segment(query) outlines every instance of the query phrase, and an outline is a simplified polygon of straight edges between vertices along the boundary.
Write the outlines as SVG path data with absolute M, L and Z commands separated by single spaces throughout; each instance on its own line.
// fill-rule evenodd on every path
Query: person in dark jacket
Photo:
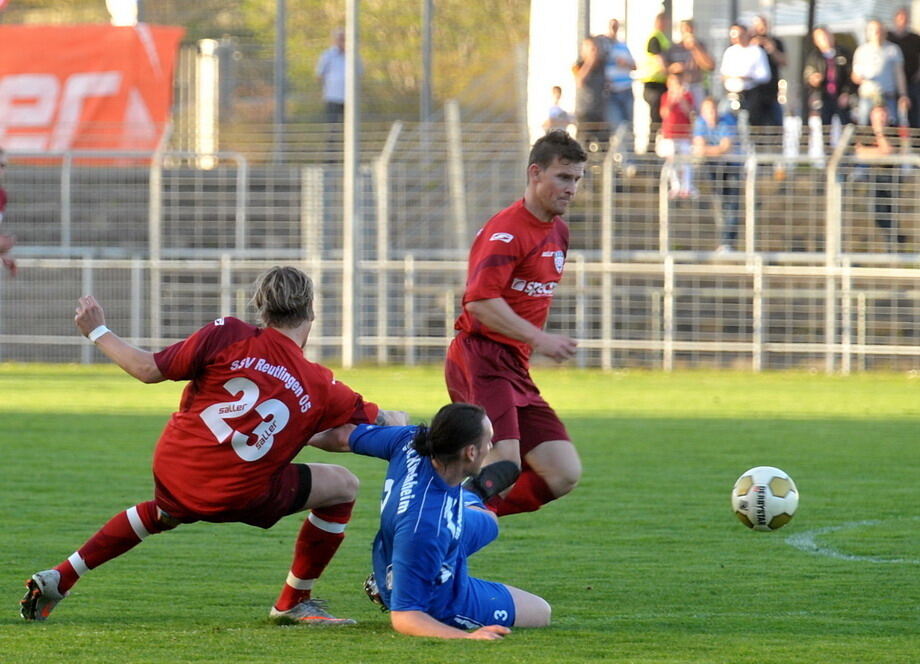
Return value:
M 834 36 L 825 27 L 816 27 L 812 34 L 814 48 L 806 56 L 804 68 L 804 78 L 808 99 L 808 113 L 820 115 L 822 124 L 829 125 L 836 114 L 842 125 L 850 123 L 850 99 L 856 90 L 851 78 L 852 54 L 844 48 L 835 44 Z

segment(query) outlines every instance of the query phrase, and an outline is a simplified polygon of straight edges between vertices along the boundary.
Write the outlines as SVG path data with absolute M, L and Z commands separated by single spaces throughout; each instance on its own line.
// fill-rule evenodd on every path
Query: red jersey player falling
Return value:
M 27 620 L 44 620 L 82 575 L 134 547 L 147 537 L 194 521 L 239 522 L 267 529 L 285 515 L 311 509 L 297 537 L 291 569 L 269 616 L 276 621 L 306 624 L 354 624 L 352 620 L 334 618 L 310 595 L 314 583 L 339 547 L 352 511 L 358 485 L 357 478 L 344 467 L 324 464 L 299 464 L 291 462 L 315 433 L 349 423 L 406 424 L 404 413 L 384 412 L 335 379 L 329 370 L 304 358 L 303 351 L 313 322 L 313 288 L 308 276 L 292 267 L 274 267 L 259 278 L 253 300 L 265 327 L 256 327 L 233 317 L 221 318 L 205 326 L 185 340 L 154 354 L 128 344 L 105 327 L 103 311 L 92 296 L 81 297 L 75 318 L 76 327 L 127 373 L 145 383 L 173 380 L 188 380 L 178 411 L 171 416 L 156 446 L 153 463 L 155 497 L 116 515 L 83 546 L 53 569 L 37 572 L 27 582 L 28 591 L 21 603 L 21 616 Z
M 463 298 L 463 311 L 454 326 L 459 332 L 449 347 L 444 372 L 451 399 L 482 405 L 494 426 L 494 445 L 481 475 L 471 480 L 473 488 L 503 483 L 497 473 L 522 471 L 510 490 L 491 499 L 486 504 L 499 515 L 532 511 L 572 490 L 581 476 L 581 461 L 561 421 L 539 392 L 528 371 L 531 352 L 542 353 L 561 363 L 574 355 L 576 340 L 543 331 L 555 289 L 563 274 L 569 238 L 568 226 L 560 217 L 574 198 L 588 158 L 581 145 L 563 131 L 553 131 L 535 141 L 530 154 L 524 198 L 492 217 L 478 233 L 470 250 L 467 285 Z

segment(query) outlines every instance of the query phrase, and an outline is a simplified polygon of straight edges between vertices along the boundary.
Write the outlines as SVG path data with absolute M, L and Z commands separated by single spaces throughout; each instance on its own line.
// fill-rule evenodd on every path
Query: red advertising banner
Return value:
M 152 150 L 156 148 L 167 125 L 172 99 L 173 77 L 179 43 L 184 33 L 184 28 L 140 24 L 131 28 L 92 24 L 63 26 L 0 25 L 0 146 L 10 151 L 51 152 L 71 150 Z

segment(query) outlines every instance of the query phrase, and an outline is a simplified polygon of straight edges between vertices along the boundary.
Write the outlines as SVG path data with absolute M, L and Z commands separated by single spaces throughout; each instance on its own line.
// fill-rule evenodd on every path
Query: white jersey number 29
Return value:
M 226 382 L 223 386 L 226 391 L 235 397 L 240 396 L 237 401 L 216 403 L 203 410 L 200 416 L 220 444 L 224 443 L 229 439 L 236 454 L 245 461 L 255 461 L 267 454 L 274 442 L 274 436 L 288 424 L 290 417 L 290 411 L 284 403 L 276 399 L 268 399 L 259 403 L 260 392 L 257 385 L 248 378 L 237 377 Z M 263 418 L 250 432 L 236 431 L 226 421 L 238 418 L 250 412 L 253 408 Z M 251 436 L 256 438 L 251 442 Z

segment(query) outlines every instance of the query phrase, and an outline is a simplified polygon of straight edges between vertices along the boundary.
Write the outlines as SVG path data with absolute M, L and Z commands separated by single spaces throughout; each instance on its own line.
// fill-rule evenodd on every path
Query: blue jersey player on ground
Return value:
M 454 403 L 441 408 L 429 426 L 385 427 L 347 425 L 314 438 L 310 444 L 332 451 L 349 451 L 390 461 L 383 490 L 380 527 L 373 545 L 373 577 L 368 584 L 376 585 L 382 605 L 389 609 L 394 630 L 409 635 L 446 638 L 500 639 L 510 632 L 509 626 L 542 627 L 550 623 L 551 608 L 543 598 L 508 585 L 468 576 L 467 558 L 498 536 L 497 516 L 483 506 L 481 496 L 460 486 L 465 478 L 478 475 L 491 446 L 492 426 L 482 407 L 464 403 Z M 514 482 L 515 476 L 502 479 L 493 489 L 497 492 Z

